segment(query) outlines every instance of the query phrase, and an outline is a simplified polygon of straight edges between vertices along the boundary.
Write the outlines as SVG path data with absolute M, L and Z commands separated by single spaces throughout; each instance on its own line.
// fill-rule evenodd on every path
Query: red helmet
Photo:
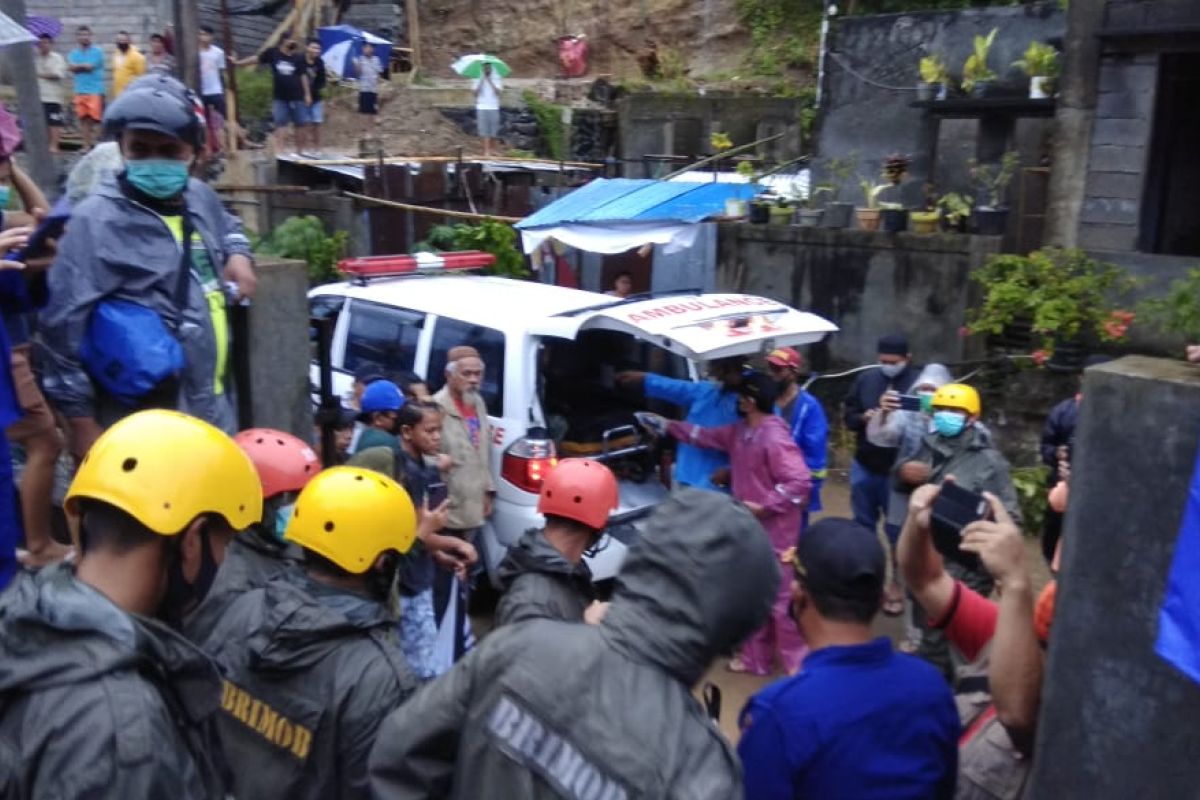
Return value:
M 610 511 L 618 507 L 619 493 L 617 482 L 611 470 L 601 462 L 591 459 L 566 459 L 560 461 L 547 475 L 544 480 L 537 509 L 539 513 L 572 519 L 598 531 L 606 526 Z
M 264 498 L 270 498 L 280 493 L 300 491 L 320 470 L 321 465 L 315 452 L 307 443 L 288 433 L 272 429 L 258 428 L 239 432 L 234 438 L 235 442 L 249 457 L 258 473 L 262 485 Z

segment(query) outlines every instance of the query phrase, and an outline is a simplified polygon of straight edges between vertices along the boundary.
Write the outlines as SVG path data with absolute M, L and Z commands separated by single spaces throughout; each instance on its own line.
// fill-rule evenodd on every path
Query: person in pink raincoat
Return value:
M 708 428 L 674 420 L 667 425 L 667 431 L 678 440 L 707 448 L 722 450 L 730 456 L 729 480 L 733 496 L 742 502 L 757 516 L 778 556 L 796 545 L 802 511 L 808 501 L 812 486 L 811 475 L 786 423 L 774 414 L 775 385 L 767 375 L 754 373 L 744 378 L 737 403 L 740 421 L 724 426 Z M 773 673 L 776 647 L 784 669 L 791 675 L 798 670 L 809 648 L 789 615 L 790 595 L 790 567 L 781 561 L 779 567 L 782 578 L 770 619 L 743 647 L 739 656 L 730 663 L 730 669 L 766 676 Z

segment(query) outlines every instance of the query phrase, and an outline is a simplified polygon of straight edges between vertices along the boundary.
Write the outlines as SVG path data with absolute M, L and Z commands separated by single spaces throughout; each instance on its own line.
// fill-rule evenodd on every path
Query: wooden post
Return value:
M 409 46 L 411 50 L 412 77 L 415 78 L 421 69 L 422 59 L 421 54 L 419 8 L 417 0 L 406 0 L 406 22 L 408 33 Z
M 23 129 L 25 150 L 28 157 L 29 173 L 34 183 L 48 193 L 57 184 L 58 176 L 48 144 L 48 132 L 37 83 L 34 44 L 18 44 L 5 47 L 8 70 L 17 92 L 19 109 Z M 23 26 L 26 18 L 26 0 L 0 0 L 0 9 L 17 23 Z
M 175 54 L 181 78 L 186 85 L 195 89 L 199 88 L 198 36 L 199 28 L 195 0 L 173 0 L 173 11 L 175 31 Z
M 239 137 L 239 126 L 237 110 L 237 84 L 236 65 L 229 64 L 226 70 L 227 77 L 226 94 L 227 99 L 226 120 L 227 152 L 233 152 L 238 149 Z M 220 9 L 222 24 L 222 39 L 225 52 L 229 54 L 234 52 L 233 41 L 228 6 L 228 0 L 221 0 Z

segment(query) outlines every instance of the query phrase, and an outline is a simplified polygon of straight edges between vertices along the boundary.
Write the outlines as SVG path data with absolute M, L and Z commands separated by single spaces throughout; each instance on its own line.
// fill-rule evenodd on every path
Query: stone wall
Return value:
M 260 259 L 257 264 L 258 290 L 248 316 L 250 382 L 252 426 L 281 429 L 309 441 L 312 434 L 312 409 L 309 391 L 309 364 L 310 358 L 307 297 L 308 283 L 307 265 L 303 261 L 268 259 Z
M 1108 54 L 1102 56 L 1096 114 L 1091 143 L 1087 179 L 1080 220 L 1080 243 L 1089 249 L 1131 252 L 1136 250 L 1139 233 L 1141 204 L 1151 137 L 1158 75 L 1157 56 L 1153 54 L 1124 55 Z
M 779 133 L 785 134 L 782 138 L 760 148 L 759 155 L 771 161 L 782 162 L 799 156 L 801 148 L 798 120 L 801 104 L 795 99 L 712 95 L 706 96 L 684 96 L 662 93 L 637 93 L 623 96 L 618 102 L 620 155 L 625 161 L 625 177 L 644 177 L 642 165 L 635 162 L 647 155 L 695 156 L 713 153 L 708 137 L 715 132 L 726 132 L 737 146 Z
M 744 291 L 778 299 L 796 308 L 811 311 L 835 322 L 841 330 L 822 344 L 812 346 L 810 356 L 817 369 L 874 362 L 878 336 L 894 331 L 907 332 L 915 355 L 922 361 L 960 362 L 978 356 L 974 344 L 959 333 L 977 289 L 968 279 L 970 273 L 998 249 L 998 238 L 957 235 L 925 236 L 775 225 L 721 224 L 718 248 L 717 287 L 723 290 Z

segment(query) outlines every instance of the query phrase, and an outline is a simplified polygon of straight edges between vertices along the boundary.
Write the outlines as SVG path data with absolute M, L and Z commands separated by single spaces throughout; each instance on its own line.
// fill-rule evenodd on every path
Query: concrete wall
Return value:
M 1084 248 L 1124 252 L 1135 252 L 1138 238 L 1142 197 L 1148 161 L 1158 76 L 1158 60 L 1155 54 L 1122 55 L 1109 53 L 1102 56 L 1095 122 L 1093 128 L 1088 171 L 1080 220 L 1079 241 Z
M 721 290 L 744 291 L 778 299 L 796 308 L 812 311 L 834 321 L 842 330 L 813 348 L 810 356 L 818 370 L 833 364 L 861 364 L 875 360 L 877 337 L 897 330 L 908 334 L 915 356 L 923 361 L 959 362 L 974 355 L 973 344 L 959 334 L 977 290 L 968 275 L 998 249 L 998 238 L 955 235 L 924 236 L 774 225 L 721 224 L 718 249 L 717 286 Z
M 1194 798 L 1200 779 L 1200 743 L 1195 734 L 1195 722 L 1200 716 L 1200 689 L 1154 653 L 1159 611 L 1200 440 L 1200 371 L 1182 362 L 1132 357 L 1087 371 L 1073 467 L 1071 504 L 1066 517 L 1059 590 L 1048 653 L 1031 796 L 1041 798 Z
M 309 395 L 309 344 L 307 295 L 308 285 L 307 265 L 303 261 L 285 260 L 260 260 L 257 265 L 258 291 L 247 316 L 250 346 L 249 359 L 251 379 L 252 426 L 282 429 L 307 440 L 312 436 L 312 413 Z
M 144 52 L 148 51 L 150 34 L 163 31 L 166 24 L 172 20 L 170 0 L 28 0 L 26 6 L 27 14 L 57 17 L 63 24 L 63 31 L 57 42 L 57 50 L 64 55 L 75 46 L 75 28 L 86 23 L 92 30 L 94 43 L 103 48 L 111 63 L 116 34 L 123 29 L 129 32 L 135 45 Z M 111 70 L 107 78 L 111 85 Z
M 914 108 L 919 58 L 931 53 L 941 54 L 956 79 L 972 48 L 973 36 L 999 29 L 988 62 L 1004 84 L 999 90 L 1018 95 L 1027 95 L 1028 79 L 1011 63 L 1020 57 L 1030 41 L 1061 37 L 1065 18 L 1054 2 L 1018 6 L 839 18 L 832 27 L 817 137 L 818 167 L 833 157 L 858 156 L 862 175 L 876 175 L 886 155 L 899 151 L 913 157 L 903 202 L 914 204 L 920 200 L 922 182 L 934 175 L 942 191 L 966 189 L 965 160 L 976 155 L 978 121 L 943 121 L 934 164 L 930 161 L 928 140 L 935 135 L 932 119 L 924 109 Z M 1014 144 L 1023 152 L 1023 165 L 1036 164 L 1046 125 L 1042 121 L 1026 120 L 1017 129 Z M 857 180 L 842 192 L 842 199 L 860 201 Z
M 735 144 L 743 144 L 785 131 L 785 137 L 760 149 L 760 155 L 779 163 L 799 156 L 801 145 L 797 122 L 801 106 L 800 101 L 784 98 L 674 95 L 661 93 L 638 93 L 624 96 L 618 102 L 620 156 L 628 162 L 648 155 L 670 155 L 693 156 L 713 153 L 709 138 L 712 132 L 727 132 Z M 626 177 L 643 177 L 642 165 L 625 163 Z

